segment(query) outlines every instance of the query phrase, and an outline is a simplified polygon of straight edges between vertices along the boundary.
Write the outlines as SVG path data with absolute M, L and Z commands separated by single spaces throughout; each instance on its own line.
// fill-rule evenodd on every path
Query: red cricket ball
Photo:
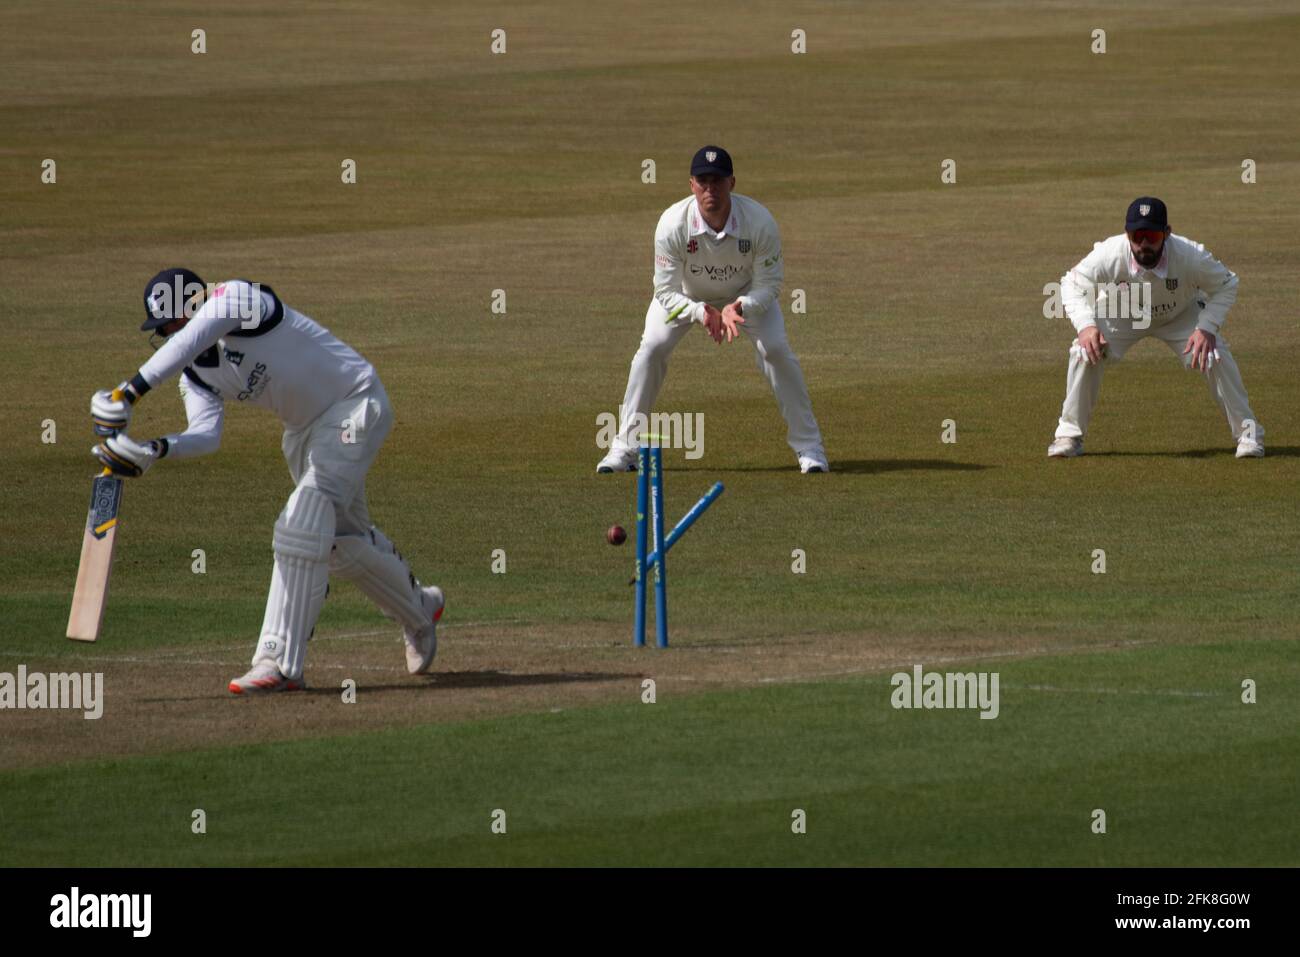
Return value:
M 626 541 L 627 535 L 625 529 L 618 525 L 613 525 L 607 531 L 606 537 L 609 544 L 614 545 L 621 545 Z

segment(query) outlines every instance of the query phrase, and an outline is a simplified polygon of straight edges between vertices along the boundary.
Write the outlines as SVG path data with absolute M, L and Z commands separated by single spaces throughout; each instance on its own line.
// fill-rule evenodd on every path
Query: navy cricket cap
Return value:
M 1157 198 L 1151 197 L 1140 197 L 1132 202 L 1128 208 L 1126 219 L 1126 231 L 1132 231 L 1142 229 L 1154 229 L 1162 231 L 1168 229 L 1168 221 L 1167 210 L 1164 202 Z
M 729 177 L 733 175 L 732 160 L 726 150 L 714 145 L 707 145 L 698 150 L 692 161 L 690 171 L 691 176 L 714 175 Z
M 159 273 L 148 282 L 144 291 L 144 305 L 147 318 L 141 327 L 141 331 L 151 331 L 181 316 L 184 307 L 196 293 L 204 291 L 206 287 L 202 279 L 193 271 L 183 268 L 170 268 Z

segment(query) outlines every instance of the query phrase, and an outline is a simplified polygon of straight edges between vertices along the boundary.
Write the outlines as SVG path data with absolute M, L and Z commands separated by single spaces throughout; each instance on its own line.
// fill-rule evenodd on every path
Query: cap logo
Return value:
M 148 301 L 150 312 L 155 319 L 166 319 L 169 311 L 168 307 L 171 298 L 170 291 L 166 285 L 160 283 L 155 286 L 153 294 Z
M 716 151 L 706 151 L 705 155 L 708 162 L 712 163 L 716 160 L 718 155 Z
M 1149 215 L 1151 211 L 1151 206 L 1148 204 L 1143 204 L 1139 206 L 1140 215 L 1145 216 Z

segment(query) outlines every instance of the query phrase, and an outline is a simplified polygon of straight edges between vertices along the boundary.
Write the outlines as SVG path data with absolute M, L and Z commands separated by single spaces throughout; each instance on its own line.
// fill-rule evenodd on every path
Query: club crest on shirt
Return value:
M 741 254 L 747 254 L 751 248 L 751 241 L 747 239 L 740 239 L 738 242 L 738 249 Z
M 1165 284 L 1167 291 L 1173 292 L 1177 289 L 1179 282 L 1178 278 L 1165 278 Z
M 695 239 L 691 239 L 688 243 L 686 247 L 687 254 L 693 254 L 697 252 L 698 248 L 698 244 Z
M 225 358 L 233 365 L 239 366 L 244 357 L 244 353 L 227 348 L 223 349 Z

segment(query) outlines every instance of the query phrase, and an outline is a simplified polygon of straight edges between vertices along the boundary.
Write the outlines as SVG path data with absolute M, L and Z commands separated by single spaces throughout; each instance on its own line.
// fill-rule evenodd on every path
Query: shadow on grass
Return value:
M 423 680 L 393 684 L 372 684 L 358 681 L 357 691 L 381 691 L 426 692 L 442 689 L 471 689 L 555 685 L 577 683 L 595 683 L 635 679 L 642 677 L 639 673 L 566 672 L 548 673 L 510 673 L 493 670 L 439 672 L 419 676 Z M 315 688 L 309 687 L 305 690 L 310 694 L 338 695 L 340 689 L 333 687 Z
M 607 682 L 639 679 L 645 676 L 638 672 L 609 673 L 587 672 L 533 673 L 507 673 L 494 670 L 442 672 L 421 676 L 405 683 L 375 684 L 358 681 L 357 692 L 389 691 L 426 694 L 444 690 L 494 688 Z M 333 685 L 310 685 L 301 691 L 283 693 L 234 695 L 224 690 L 218 694 L 196 696 L 140 698 L 145 703 L 162 703 L 209 700 L 215 696 L 234 700 L 308 696 L 324 696 L 338 698 L 341 687 Z
M 946 460 L 924 459 L 875 459 L 871 460 L 831 460 L 831 474 L 874 474 L 901 471 L 976 471 L 989 469 L 995 466 Z M 704 471 L 723 473 L 773 472 L 797 472 L 797 467 L 792 465 L 720 468 L 710 467 Z M 671 468 L 664 471 L 676 471 Z
M 1235 456 L 1235 449 L 1228 447 L 1207 448 L 1181 451 L 1106 451 L 1098 452 L 1086 451 L 1084 458 L 1099 457 L 1162 457 L 1200 459 Z M 1266 446 L 1266 458 L 1300 457 L 1300 446 L 1288 446 L 1270 447 Z

